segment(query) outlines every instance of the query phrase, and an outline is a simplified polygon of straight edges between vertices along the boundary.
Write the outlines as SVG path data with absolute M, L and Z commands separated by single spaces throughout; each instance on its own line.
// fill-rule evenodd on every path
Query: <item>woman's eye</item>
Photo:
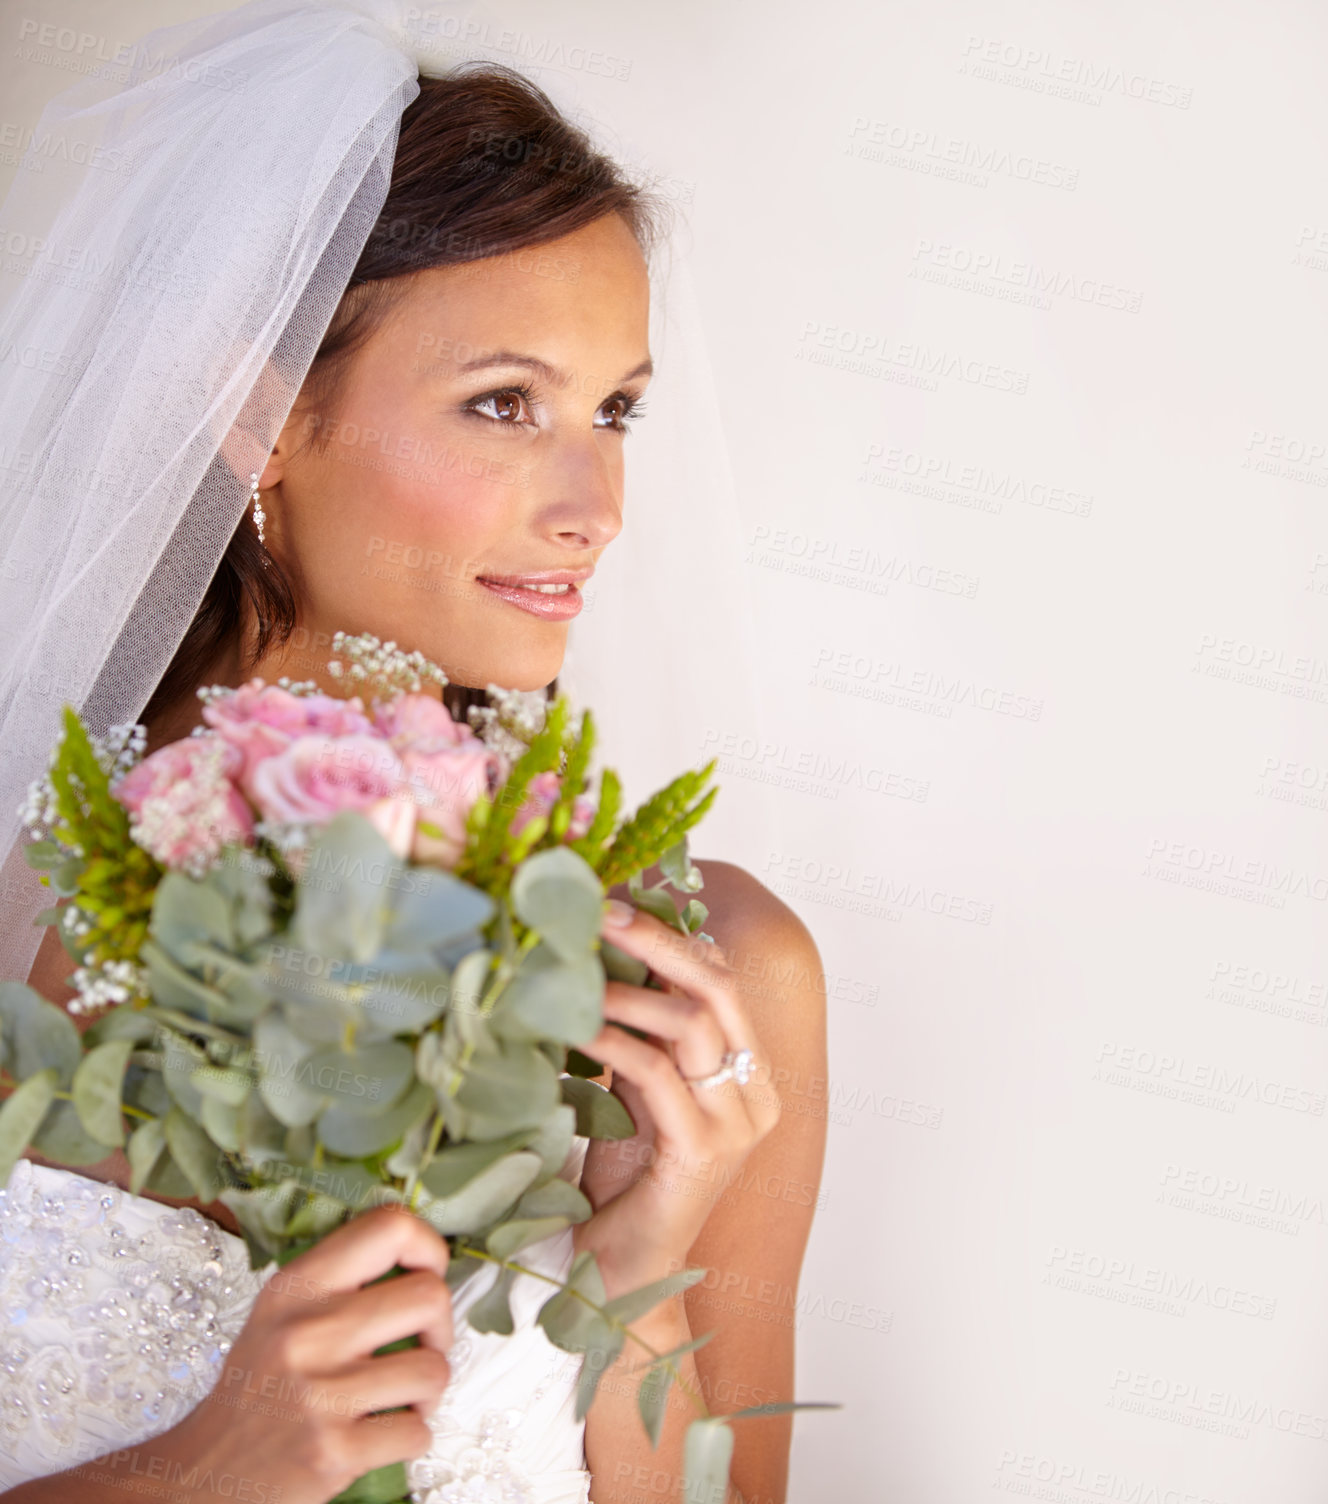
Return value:
M 522 421 L 522 411 L 527 399 L 525 394 L 519 389 L 505 389 L 500 391 L 487 394 L 468 404 L 468 410 L 478 412 L 494 421 L 514 427 Z
M 600 409 L 601 413 L 608 413 L 609 421 L 598 425 L 611 428 L 625 433 L 629 431 L 633 421 L 645 413 L 645 403 L 639 399 L 630 397 L 625 394 L 617 394 L 607 400 Z

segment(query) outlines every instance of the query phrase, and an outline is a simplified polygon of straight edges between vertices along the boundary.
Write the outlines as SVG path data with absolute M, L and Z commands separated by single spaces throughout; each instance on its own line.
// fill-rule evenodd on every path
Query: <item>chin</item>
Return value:
M 530 692 L 543 689 L 552 682 L 561 671 L 563 664 L 563 654 L 544 663 L 531 662 L 530 658 L 498 660 L 478 674 L 473 670 L 462 677 L 454 677 L 451 682 L 481 689 L 493 682 L 506 689 Z

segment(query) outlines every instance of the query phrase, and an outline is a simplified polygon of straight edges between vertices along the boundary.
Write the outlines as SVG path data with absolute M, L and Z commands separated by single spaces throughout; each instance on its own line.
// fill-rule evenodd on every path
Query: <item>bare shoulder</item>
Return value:
M 715 940 L 734 974 L 737 990 L 774 1057 L 794 1057 L 804 1062 L 824 1057 L 826 1021 L 824 968 L 815 940 L 803 920 L 781 898 L 744 867 L 724 860 L 693 858 L 703 878 L 703 887 L 695 896 L 709 911 L 702 929 Z M 655 867 L 642 874 L 647 887 L 660 881 L 662 875 Z M 679 910 L 687 899 L 670 886 L 665 888 Z M 625 884 L 611 890 L 623 898 L 629 897 Z

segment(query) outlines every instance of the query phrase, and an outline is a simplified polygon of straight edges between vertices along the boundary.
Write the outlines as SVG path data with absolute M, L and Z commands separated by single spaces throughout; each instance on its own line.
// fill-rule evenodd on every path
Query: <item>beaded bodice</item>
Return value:
M 0 1198 L 0 1489 L 58 1472 L 159 1434 L 181 1421 L 219 1381 L 224 1359 L 275 1264 L 254 1272 L 244 1243 L 192 1209 L 176 1209 L 68 1171 L 19 1160 Z M 434 1439 L 428 1454 L 407 1464 L 413 1499 L 423 1504 L 586 1504 L 590 1478 L 584 1467 L 583 1424 L 574 1417 L 578 1359 L 550 1345 L 534 1318 L 551 1288 L 542 1281 L 517 1277 L 510 1294 L 515 1329 L 510 1336 L 475 1332 L 463 1318 L 492 1282 L 495 1270 L 485 1268 L 454 1294 L 455 1340 L 449 1352 L 452 1379 L 429 1423 Z M 573 1258 L 570 1229 L 521 1251 L 523 1264 L 563 1278 Z M 577 1139 L 575 1175 L 588 1142 Z

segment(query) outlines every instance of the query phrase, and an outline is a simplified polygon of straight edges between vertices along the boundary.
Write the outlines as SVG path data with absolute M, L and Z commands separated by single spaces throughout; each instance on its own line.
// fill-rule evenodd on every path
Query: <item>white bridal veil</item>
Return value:
M 442 73 L 463 55 L 512 60 L 484 44 L 497 30 L 477 7 L 445 5 L 426 14 L 400 0 L 262 0 L 153 33 L 52 102 L 41 116 L 0 216 L 4 268 L 0 358 L 0 978 L 25 978 L 43 933 L 30 922 L 50 897 L 23 860 L 19 809 L 58 735 L 62 705 L 73 704 L 94 732 L 137 719 L 184 634 L 247 503 L 247 474 L 262 468 L 385 199 L 403 109 L 418 95 L 418 73 Z M 655 270 L 651 414 L 629 440 L 627 525 L 603 558 L 582 619 L 573 626 L 562 684 L 601 721 L 603 759 L 620 769 L 630 798 L 754 735 L 751 637 L 745 611 L 740 526 L 686 267 L 677 262 Z M 558 106 L 598 136 L 564 85 L 539 78 Z M 738 805 L 755 830 L 769 809 L 751 787 Z

